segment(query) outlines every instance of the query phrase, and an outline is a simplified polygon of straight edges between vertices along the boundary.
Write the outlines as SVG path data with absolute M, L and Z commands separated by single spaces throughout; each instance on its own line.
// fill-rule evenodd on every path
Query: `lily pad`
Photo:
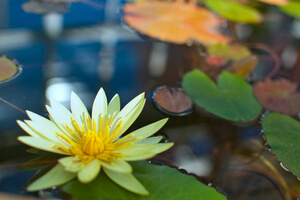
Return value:
M 250 50 L 246 47 L 241 45 L 235 44 L 216 44 L 218 45 L 213 45 L 207 46 L 207 51 L 210 56 L 215 56 L 220 57 L 226 60 L 239 61 L 251 55 L 251 54 Z
M 243 5 L 232 1 L 224 0 L 205 0 L 204 2 L 206 6 L 218 14 L 227 19 L 231 21 L 237 22 L 250 23 L 258 23 L 262 21 L 262 17 L 260 13 L 255 9 L 249 6 Z
M 179 116 L 185 116 L 191 113 L 192 111 L 193 105 L 192 101 L 189 96 L 186 95 L 181 88 L 175 88 L 163 86 L 158 88 L 153 91 L 152 95 L 152 99 L 154 103 L 154 104 L 160 111 L 170 115 Z
M 287 166 L 291 172 L 292 172 L 298 177 L 300 177 L 300 149 L 299 145 L 300 137 L 300 123 L 296 120 L 289 116 L 283 114 L 275 113 L 271 113 L 264 117 L 262 124 L 264 132 L 265 132 L 268 143 L 275 154 L 279 160 L 283 162 L 283 164 Z
M 279 7 L 281 11 L 282 11 L 291 16 L 296 18 L 300 18 L 300 11 L 299 13 L 300 7 L 300 2 L 298 1 L 290 1 L 287 5 L 281 6 Z
M 172 199 L 189 200 L 193 199 L 204 200 L 225 200 L 226 198 L 215 190 L 216 189 L 207 186 L 196 180 L 195 177 L 182 174 L 176 169 L 165 166 L 157 166 L 143 161 L 130 163 L 132 164 L 135 177 L 145 186 L 150 193 L 150 196 L 141 196 L 131 193 L 115 184 L 103 173 L 102 173 L 92 182 L 88 184 L 83 184 L 75 179 L 63 185 L 62 189 L 66 192 L 80 199 L 107 200 L 133 200 L 137 199 L 142 200 L 159 200 Z
M 251 120 L 257 117 L 260 113 L 261 107 L 252 94 L 252 87 L 242 78 L 238 76 L 225 71 L 221 73 L 218 79 L 218 85 L 203 72 L 198 70 L 193 71 L 189 72 L 183 77 L 183 81 L 182 83 L 184 91 L 186 92 L 197 105 L 214 114 L 215 115 L 225 119 L 237 122 L 246 122 Z
M 300 113 L 300 94 L 297 90 L 298 85 L 289 81 L 284 79 L 272 80 L 266 79 L 268 80 L 266 80 L 262 82 L 258 82 L 254 87 L 254 94 L 261 105 L 270 110 L 290 115 L 295 115 L 299 113 Z
M 21 68 L 19 64 L 14 60 L 12 60 L 4 56 L 0 56 L 0 83 L 8 81 L 16 77 L 21 72 Z
M 259 0 L 259 1 L 270 4 L 277 5 L 285 5 L 289 3 L 289 0 Z

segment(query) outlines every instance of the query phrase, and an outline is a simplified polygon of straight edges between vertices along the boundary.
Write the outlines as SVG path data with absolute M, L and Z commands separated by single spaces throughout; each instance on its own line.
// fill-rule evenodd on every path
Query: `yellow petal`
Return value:
M 108 177 L 113 181 L 122 187 L 132 192 L 142 195 L 148 195 L 149 193 L 141 183 L 130 173 L 118 173 L 104 168 L 104 170 Z
M 58 160 L 61 165 L 63 166 L 66 171 L 76 173 L 81 170 L 84 166 L 84 163 L 80 161 L 80 159 L 74 156 L 69 156 L 71 157 L 65 157 Z
M 72 92 L 71 95 L 71 106 L 72 116 L 73 118 L 77 123 L 80 128 L 84 127 L 83 126 L 87 127 L 86 119 L 87 120 L 91 119 L 90 118 L 89 114 L 85 106 L 81 100 L 76 93 Z
M 127 162 L 121 159 L 117 159 L 115 160 L 110 163 L 108 163 L 102 162 L 102 166 L 105 168 L 110 169 L 108 170 L 115 171 L 121 173 L 131 173 L 132 171 L 132 169 L 131 165 Z
M 99 128 L 100 124 L 99 121 L 100 116 L 102 113 L 105 114 L 107 113 L 107 99 L 104 91 L 101 87 L 97 94 L 93 103 L 92 110 L 92 121 L 95 121 L 96 125 L 96 132 L 99 132 Z
M 42 138 L 38 138 L 29 136 L 21 136 L 17 138 L 19 139 L 18 140 L 30 146 L 38 149 L 55 153 L 59 154 L 68 155 L 70 155 L 58 149 L 52 147 L 56 144 L 47 140 Z
M 29 191 L 35 191 L 44 189 L 59 185 L 63 184 L 71 180 L 76 177 L 76 173 L 70 173 L 65 171 L 63 167 L 59 164 L 57 164 L 57 165 L 44 175 L 40 178 L 35 181 L 32 184 L 31 183 L 27 189 Z
M 99 159 L 95 159 L 89 163 L 80 170 L 78 174 L 78 178 L 80 182 L 84 183 L 88 183 L 95 179 L 98 174 L 99 174 L 101 167 L 101 161 L 97 160 Z

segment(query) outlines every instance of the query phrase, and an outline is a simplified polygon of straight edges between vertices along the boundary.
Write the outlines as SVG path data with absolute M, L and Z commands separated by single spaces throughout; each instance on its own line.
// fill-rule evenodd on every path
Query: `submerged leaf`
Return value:
M 142 1 L 144 2 L 128 3 L 126 4 L 123 9 L 125 15 L 124 20 L 127 24 L 141 33 L 151 37 L 169 42 L 181 44 L 188 43 L 195 41 L 207 44 L 225 43 L 229 41 L 229 38 L 221 34 L 215 30 L 221 24 L 221 20 L 208 10 L 197 6 L 181 2 L 153 1 Z
M 198 70 L 194 70 L 186 74 L 183 78 L 182 84 L 185 91 L 197 105 L 214 114 L 222 118 L 238 122 L 246 122 L 251 120 L 257 117 L 262 109 L 252 94 L 252 87 L 240 77 L 225 71 L 222 72 L 218 79 L 218 85 L 206 75 L 202 72 Z
M 87 199 L 124 200 L 133 200 L 137 199 L 142 200 L 164 200 L 169 199 L 192 200 L 190 199 L 206 200 L 210 199 L 217 200 L 225 200 L 226 198 L 215 190 L 216 189 L 207 186 L 196 180 L 196 178 L 191 176 L 185 175 L 181 173 L 177 170 L 166 166 L 157 166 L 144 161 L 140 162 L 133 162 L 132 164 L 134 175 L 145 187 L 149 191 L 150 195 L 148 196 L 140 196 L 130 192 L 113 183 L 103 172 L 92 182 L 88 184 L 83 184 L 75 179 L 70 182 L 63 185 L 62 188 L 65 192 L 69 193 L 78 198 L 83 200 Z
M 256 84 L 255 83 L 254 90 L 254 94 L 261 105 L 270 110 L 273 111 L 284 113 L 290 115 L 295 115 L 299 113 L 300 113 L 300 94 L 297 90 L 297 84 L 291 82 L 287 80 L 281 79 L 273 81 L 268 79 L 264 81 Z
M 22 9 L 27 12 L 32 13 L 39 14 L 58 13 L 64 13 L 69 11 L 69 7 L 66 2 L 61 2 L 43 1 L 30 1 L 22 4 Z
M 296 120 L 289 116 L 277 113 L 271 113 L 264 118 L 262 123 L 264 132 L 265 132 L 268 143 L 275 154 L 279 160 L 283 162 L 296 176 L 300 177 L 300 150 L 299 146 L 300 136 L 300 123 Z
M 204 2 L 207 7 L 213 10 L 213 11 L 231 21 L 237 22 L 252 23 L 258 23 L 262 21 L 262 17 L 260 13 L 255 9 L 249 6 L 244 5 L 234 2 L 226 0 L 205 0 Z

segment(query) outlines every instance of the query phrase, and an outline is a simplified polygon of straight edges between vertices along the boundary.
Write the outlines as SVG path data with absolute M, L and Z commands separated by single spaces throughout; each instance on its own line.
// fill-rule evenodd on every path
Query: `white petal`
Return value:
M 43 126 L 35 122 L 27 120 L 25 120 L 28 126 L 37 132 L 44 136 L 44 138 L 51 141 L 61 145 L 67 145 L 69 144 L 64 141 L 59 139 L 55 132 L 49 129 L 52 127 L 49 127 Z
M 140 138 L 142 139 L 147 138 L 155 133 L 164 126 L 168 119 L 169 118 L 165 118 L 165 119 L 160 120 L 156 122 L 150 124 L 134 131 L 129 134 L 133 136 L 128 139 L 136 138 Z
M 155 136 L 157 137 L 153 137 L 147 138 L 143 140 L 137 142 L 134 144 L 156 144 L 160 142 L 162 140 L 163 136 Z
M 44 175 L 40 178 L 35 181 L 32 184 L 31 183 L 27 189 L 29 191 L 35 191 L 44 189 L 59 185 L 63 184 L 71 180 L 76 177 L 76 173 L 70 173 L 65 171 L 63 167 L 59 164 L 57 164 L 57 165 Z
M 121 173 L 131 173 L 132 171 L 132 169 L 131 165 L 127 162 L 121 159 L 117 159 L 110 163 L 101 162 L 103 163 L 101 163 L 103 167 L 109 169 L 109 170 L 114 171 Z
M 109 170 L 106 168 L 104 168 L 104 170 L 108 177 L 113 181 L 122 187 L 132 192 L 142 195 L 148 195 L 149 193 L 141 183 L 130 173 L 119 173 Z
M 32 137 L 30 136 L 22 136 L 18 137 L 18 140 L 30 146 L 38 149 L 55 153 L 59 154 L 68 155 L 70 155 L 69 154 L 62 151 L 53 147 L 56 144 L 45 139 Z
M 73 125 L 72 119 L 72 115 L 70 111 L 61 104 L 55 100 L 53 99 L 51 99 L 51 106 L 53 107 L 47 106 L 46 107 L 49 113 L 50 117 L 57 125 L 66 135 L 69 135 L 67 130 L 66 127 L 67 125 L 74 133 L 75 131 L 75 129 Z
M 156 147 L 152 149 L 151 152 L 157 154 L 158 154 L 169 149 L 170 148 L 175 144 L 173 143 L 169 142 L 171 143 L 161 143 L 157 144 L 153 147 Z
M 102 113 L 105 114 L 107 113 L 107 99 L 104 91 L 102 87 L 98 92 L 93 103 L 92 112 L 92 121 L 95 121 L 96 125 L 96 132 L 99 132 L 99 125 L 100 125 L 99 121 L 100 116 Z
M 122 118 L 126 116 L 127 114 L 128 116 L 128 113 L 132 111 L 132 109 L 138 105 L 140 103 L 141 103 L 144 98 L 144 93 L 142 93 L 136 97 L 130 101 L 130 102 L 125 105 L 123 109 L 122 109 L 118 115 L 118 117 Z
M 71 95 L 71 108 L 73 120 L 74 119 L 77 123 L 80 128 L 82 128 L 84 124 L 84 126 L 87 127 L 87 122 L 85 121 L 90 119 L 90 118 L 89 114 L 85 106 L 81 100 L 76 93 L 72 92 Z
M 112 141 L 115 141 L 117 139 L 130 127 L 140 114 L 145 104 L 145 99 L 141 99 L 141 100 L 131 111 L 127 113 L 127 115 L 122 118 L 121 117 L 122 123 L 121 128 L 119 130 L 116 134 Z M 119 118 L 119 115 L 118 116 Z
M 30 135 L 37 138 L 42 138 L 46 139 L 41 133 L 37 132 L 31 128 L 26 124 L 23 122 L 19 120 L 17 120 L 17 122 L 22 129 Z
M 147 154 L 143 154 L 130 156 L 123 157 L 124 160 L 129 161 L 137 161 L 149 159 L 155 156 L 157 154 L 149 152 Z
M 71 157 L 66 157 L 59 159 L 59 162 L 63 167 L 64 165 L 64 169 L 69 172 L 77 173 L 79 171 L 84 167 L 84 163 L 80 161 L 80 159 L 74 156 L 69 156 Z
M 116 94 L 111 100 L 109 103 L 107 113 L 113 115 L 111 114 L 116 113 L 116 116 L 120 111 L 120 99 L 118 94 Z
M 88 183 L 95 179 L 98 174 L 99 174 L 101 167 L 101 161 L 97 160 L 99 159 L 95 159 L 89 163 L 80 170 L 78 174 L 78 178 L 80 182 L 84 183 Z
M 61 130 L 58 127 L 54 122 L 47 119 L 37 114 L 30 111 L 26 111 L 27 114 L 31 120 L 35 122 L 40 124 L 41 126 L 48 127 L 48 129 L 53 131 L 54 132 L 60 133 L 62 134 Z
M 135 155 L 146 154 L 152 150 L 154 148 L 152 144 L 133 144 L 133 145 L 117 150 L 113 151 L 115 152 L 122 153 L 123 156 L 131 156 Z

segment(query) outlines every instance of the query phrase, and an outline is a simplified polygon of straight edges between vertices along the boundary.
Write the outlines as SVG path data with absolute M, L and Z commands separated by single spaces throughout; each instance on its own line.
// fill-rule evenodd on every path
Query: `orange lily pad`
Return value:
M 19 65 L 14 61 L 4 56 L 0 56 L 0 83 L 3 82 L 5 82 L 11 80 L 11 79 L 16 77 L 21 71 L 21 69 Z
M 125 15 L 124 20 L 127 24 L 142 34 L 165 41 L 173 43 L 182 44 L 194 42 L 199 42 L 205 44 L 227 43 L 230 39 L 216 30 L 221 24 L 223 21 L 210 11 L 204 8 L 182 2 L 151 1 L 144 1 L 142 2 L 128 3 L 124 5 L 123 11 Z
M 297 90 L 298 85 L 287 80 L 283 79 L 275 80 L 270 80 L 268 79 L 264 81 L 256 84 L 255 83 L 254 90 L 254 94 L 261 105 L 270 110 L 282 113 L 289 115 L 295 115 L 299 113 L 300 113 L 300 94 Z

